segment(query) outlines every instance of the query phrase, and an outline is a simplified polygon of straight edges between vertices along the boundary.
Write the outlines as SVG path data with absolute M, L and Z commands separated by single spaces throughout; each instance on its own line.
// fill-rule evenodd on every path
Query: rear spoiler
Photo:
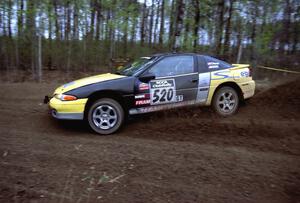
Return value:
M 232 64 L 233 67 L 229 69 L 231 70 L 235 70 L 247 68 L 249 69 L 249 76 L 252 77 L 252 67 L 251 69 L 250 64 Z
M 245 68 L 250 68 L 250 64 L 232 64 L 233 67 L 229 69 L 233 70 Z

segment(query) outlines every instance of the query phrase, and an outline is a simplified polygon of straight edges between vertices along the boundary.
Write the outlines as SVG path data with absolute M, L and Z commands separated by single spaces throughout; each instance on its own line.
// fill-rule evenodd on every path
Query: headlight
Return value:
M 77 98 L 75 96 L 71 95 L 60 94 L 56 94 L 54 97 L 62 101 L 70 101 L 77 100 Z

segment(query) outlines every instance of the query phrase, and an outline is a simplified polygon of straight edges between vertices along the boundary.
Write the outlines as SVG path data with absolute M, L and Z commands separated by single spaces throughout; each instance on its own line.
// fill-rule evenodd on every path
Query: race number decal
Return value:
M 173 79 L 167 79 L 165 80 L 158 80 L 150 81 L 150 103 L 151 105 L 155 105 L 169 103 L 176 102 L 176 95 L 175 80 Z

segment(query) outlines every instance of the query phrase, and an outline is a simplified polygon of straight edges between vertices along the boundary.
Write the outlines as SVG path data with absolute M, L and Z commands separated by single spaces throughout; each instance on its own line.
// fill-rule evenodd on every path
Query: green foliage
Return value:
M 165 0 L 164 17 L 164 44 L 159 44 L 161 9 L 162 0 L 146 1 L 147 5 L 146 9 L 143 8 L 144 1 L 130 0 L 1 0 L 0 4 L 0 40 L 1 44 L 0 55 L 1 69 L 21 68 L 31 70 L 37 56 L 37 36 L 42 32 L 42 55 L 43 67 L 68 70 L 110 70 L 102 68 L 110 66 L 112 58 L 119 58 L 126 57 L 133 58 L 148 55 L 153 53 L 171 51 L 169 46 L 174 35 L 170 37 L 170 28 L 174 29 L 176 21 L 177 7 L 179 0 Z M 225 29 L 229 14 L 229 0 L 182 0 L 185 4 L 185 11 L 180 39 L 180 51 L 206 53 L 216 55 L 217 36 L 221 31 L 221 49 L 223 46 L 225 33 L 229 33 L 230 39 L 229 55 L 221 56 L 235 63 L 240 43 L 242 43 L 243 52 L 242 61 L 259 60 L 265 57 L 271 56 L 275 53 L 290 55 L 299 55 L 299 29 L 300 19 L 299 15 L 300 3 L 295 0 L 284 1 L 280 0 L 265 1 L 253 0 L 246 0 L 234 1 L 230 28 Z M 144 25 L 144 45 L 140 46 L 142 22 Z M 223 27 L 219 27 L 220 12 L 223 8 L 224 13 L 223 20 Z M 195 21 L 198 9 L 194 6 L 199 4 L 200 18 L 199 24 Z M 154 21 L 150 31 L 150 19 Z M 194 36 L 194 31 L 198 29 L 198 34 Z M 151 17 L 151 8 L 155 9 Z M 23 9 L 19 8 L 23 2 Z

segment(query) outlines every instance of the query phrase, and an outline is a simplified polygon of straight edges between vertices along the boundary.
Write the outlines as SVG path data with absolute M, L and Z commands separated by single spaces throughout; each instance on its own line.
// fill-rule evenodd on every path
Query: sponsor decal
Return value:
M 149 90 L 149 85 L 146 83 L 140 83 L 139 86 L 139 90 Z
M 213 76 L 212 80 L 219 80 L 224 79 L 231 78 L 229 74 L 230 74 L 230 71 L 226 71 L 228 70 L 224 71 L 214 72 L 213 74 L 214 78 Z
M 143 95 L 137 95 L 136 94 L 135 99 L 144 99 L 145 97 L 144 93 Z
M 183 100 L 183 95 L 177 95 L 176 98 L 177 103 L 178 102 L 182 102 Z
M 174 83 L 174 79 L 169 79 L 167 80 L 158 80 L 152 81 L 150 82 L 151 88 L 162 88 L 169 87 L 173 87 L 175 82 Z
M 155 105 L 169 103 L 176 102 L 176 95 L 175 80 L 173 79 L 166 79 L 164 80 L 155 80 L 150 82 L 150 97 L 151 105 Z
M 150 98 L 150 94 L 149 93 L 145 94 L 135 95 L 135 99 L 149 99 Z
M 147 100 L 139 100 L 135 101 L 135 105 L 141 105 L 150 104 L 150 100 L 149 99 Z
M 188 101 L 177 103 L 162 105 L 157 106 L 153 106 L 137 108 L 130 109 L 129 113 L 132 115 L 132 114 L 136 114 L 152 112 L 166 109 L 170 109 L 174 108 L 179 107 L 190 105 L 196 104 L 198 102 L 194 100 L 192 101 Z
M 249 71 L 243 71 L 240 73 L 241 77 L 249 77 Z
M 219 63 L 217 62 L 208 62 L 207 64 L 209 69 L 212 69 L 219 68 Z

